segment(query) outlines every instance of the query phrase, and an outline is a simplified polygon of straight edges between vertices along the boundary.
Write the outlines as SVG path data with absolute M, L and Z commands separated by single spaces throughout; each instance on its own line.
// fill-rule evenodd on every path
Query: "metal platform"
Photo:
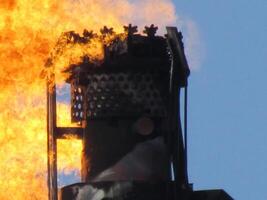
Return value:
M 173 194 L 176 193 L 180 197 L 175 199 L 178 200 L 233 200 L 225 191 L 221 190 L 214 190 L 194 191 L 179 190 L 175 191 L 175 182 L 98 182 L 96 183 L 79 183 L 64 187 L 60 191 L 60 196 L 59 200 L 174 200 L 175 198 Z

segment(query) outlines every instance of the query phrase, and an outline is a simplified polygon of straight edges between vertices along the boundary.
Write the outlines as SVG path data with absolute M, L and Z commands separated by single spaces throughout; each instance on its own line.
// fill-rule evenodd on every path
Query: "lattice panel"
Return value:
M 166 102 L 164 102 L 165 93 L 168 87 L 168 82 L 162 80 L 162 74 L 157 71 L 148 71 L 144 72 L 102 73 L 88 74 L 86 78 L 88 83 L 87 87 L 84 87 L 72 85 L 72 122 L 79 122 L 85 118 L 85 114 L 88 119 L 124 118 L 131 117 L 136 117 L 145 114 L 152 117 L 166 117 Z
M 165 108 L 159 88 L 156 87 L 155 80 L 157 74 L 145 73 L 113 73 L 109 74 L 100 74 L 88 75 L 89 86 L 87 88 L 87 102 L 88 106 L 87 111 L 87 117 L 92 118 L 120 117 L 130 117 L 137 116 L 144 113 L 156 117 L 160 117 L 165 116 L 166 112 Z

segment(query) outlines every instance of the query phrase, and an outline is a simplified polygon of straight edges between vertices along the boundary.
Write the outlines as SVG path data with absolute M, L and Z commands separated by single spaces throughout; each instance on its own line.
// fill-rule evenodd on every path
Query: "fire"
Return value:
M 72 30 L 82 34 L 84 27 L 97 32 L 104 26 L 113 27 L 116 32 L 122 32 L 123 25 L 129 22 L 138 23 L 142 25 L 153 23 L 158 23 L 158 25 L 168 24 L 175 21 L 175 15 L 172 3 L 167 0 L 152 0 L 140 1 L 120 0 L 116 1 L 108 0 L 63 0 L 59 1 L 55 0 L 0 0 L 0 126 L 0 200 L 29 200 L 36 199 L 40 200 L 47 199 L 46 175 L 47 171 L 46 114 L 46 87 L 45 80 L 41 73 L 47 59 L 51 54 L 62 33 Z M 58 148 L 59 165 L 58 170 L 66 173 L 80 167 L 80 160 L 81 142 L 74 139 L 69 141 L 59 141 Z M 53 66 L 58 75 L 70 63 L 66 63 L 65 54 L 74 50 L 79 54 L 91 50 L 90 55 L 94 54 L 100 60 L 102 53 L 99 47 L 99 43 L 95 41 L 96 49 L 86 46 L 82 48 L 77 46 L 70 51 L 66 50 Z M 69 125 L 70 117 L 68 104 L 60 103 L 59 107 L 60 117 L 58 122 L 62 125 Z M 153 6 L 156 1 L 157 6 L 154 12 Z M 145 12 L 142 19 L 140 12 Z M 71 62 L 78 62 L 74 58 Z

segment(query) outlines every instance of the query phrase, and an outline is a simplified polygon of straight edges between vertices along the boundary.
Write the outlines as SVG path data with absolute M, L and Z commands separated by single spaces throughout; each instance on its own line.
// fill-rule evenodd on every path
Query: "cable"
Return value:
M 185 147 L 185 166 L 187 170 L 188 161 L 187 156 L 188 145 L 186 144 L 188 143 L 187 140 L 188 142 L 187 131 L 187 111 L 188 95 L 188 90 L 187 85 L 184 90 L 184 139 L 185 145 L 184 143 Z

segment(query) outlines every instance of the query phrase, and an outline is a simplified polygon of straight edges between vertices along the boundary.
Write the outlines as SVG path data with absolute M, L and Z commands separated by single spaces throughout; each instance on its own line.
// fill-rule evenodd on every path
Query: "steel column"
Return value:
M 47 156 L 48 168 L 48 194 L 49 200 L 56 200 L 58 199 L 57 178 L 57 151 L 56 130 L 56 94 L 55 77 L 53 73 L 48 79 L 47 82 L 47 134 L 47 151 L 48 158 Z

